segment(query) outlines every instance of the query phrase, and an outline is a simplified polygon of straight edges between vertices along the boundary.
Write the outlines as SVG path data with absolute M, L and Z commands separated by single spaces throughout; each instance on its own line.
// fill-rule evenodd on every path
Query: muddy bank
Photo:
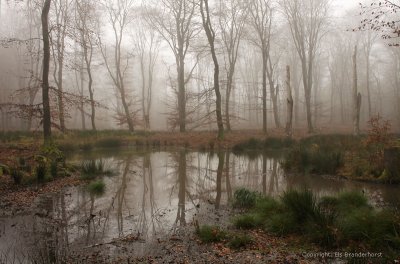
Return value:
M 108 242 L 86 246 L 83 250 L 76 251 L 67 257 L 69 263 L 189 263 L 323 263 L 323 259 L 305 259 L 303 253 L 312 249 L 304 247 L 299 238 L 292 237 L 280 238 L 267 234 L 261 230 L 251 231 L 245 231 L 254 241 L 244 248 L 237 250 L 229 248 L 226 241 L 208 244 L 202 243 L 196 233 L 195 227 L 195 223 L 219 226 L 228 232 L 237 233 L 244 233 L 244 232 L 233 228 L 230 222 L 231 218 L 238 212 L 232 209 L 228 206 L 224 206 L 218 209 L 209 204 L 204 206 L 196 213 L 191 221 L 182 225 L 177 226 L 172 230 L 168 230 L 167 234 L 150 239 L 146 241 L 140 238 L 140 234 L 128 236 Z M 146 247 L 142 246 L 146 243 Z

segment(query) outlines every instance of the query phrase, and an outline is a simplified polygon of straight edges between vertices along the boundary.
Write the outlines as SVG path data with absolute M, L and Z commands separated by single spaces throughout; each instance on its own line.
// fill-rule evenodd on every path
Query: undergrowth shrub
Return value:
M 226 238 L 226 233 L 217 226 L 203 225 L 197 230 L 197 233 L 201 241 L 205 243 L 218 242 L 219 242 Z
M 235 249 L 239 249 L 245 247 L 253 242 L 252 238 L 249 235 L 245 234 L 234 234 L 229 240 L 228 245 L 230 248 Z
M 278 235 L 298 234 L 308 240 L 325 248 L 351 247 L 355 242 L 361 244 L 363 248 L 382 251 L 391 254 L 400 250 L 400 217 L 398 212 L 385 209 L 377 209 L 368 204 L 368 199 L 360 192 L 348 191 L 339 193 L 333 196 L 324 196 L 320 198 L 309 190 L 288 190 L 278 199 L 267 197 L 260 197 L 256 199 L 256 204 L 248 209 L 247 213 L 237 216 L 233 220 L 234 226 L 239 229 L 251 229 L 263 227 L 268 231 Z
M 102 180 L 99 180 L 92 182 L 88 185 L 88 189 L 90 193 L 90 194 L 95 195 L 100 195 L 104 193 L 105 191 L 105 184 Z
M 250 208 L 255 206 L 256 204 L 256 200 L 258 199 L 259 195 L 258 193 L 244 188 L 239 188 L 241 189 L 236 190 L 234 194 L 234 196 L 233 203 L 234 207 L 245 208 Z

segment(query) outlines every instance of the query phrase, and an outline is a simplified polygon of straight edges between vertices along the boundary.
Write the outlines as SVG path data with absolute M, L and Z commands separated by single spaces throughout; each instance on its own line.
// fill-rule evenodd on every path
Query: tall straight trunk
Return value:
M 151 128 L 150 121 L 150 114 L 152 103 L 152 96 L 153 82 L 154 64 L 153 65 L 150 59 L 148 70 L 148 82 L 147 101 L 147 115 L 145 118 L 146 126 L 149 130 Z
M 329 69 L 331 82 L 330 87 L 331 88 L 330 92 L 330 123 L 332 124 L 334 121 L 335 107 L 334 106 L 334 97 L 335 93 L 334 93 L 336 88 L 333 69 L 330 66 Z
M 267 133 L 267 87 L 266 89 L 267 83 L 267 65 L 268 55 L 264 48 L 263 47 L 262 56 L 262 81 L 262 99 L 263 109 L 262 107 L 263 131 L 265 133 Z
M 128 127 L 130 132 L 134 132 L 134 126 L 131 114 L 129 108 L 128 103 L 126 100 L 126 94 L 124 86 L 121 84 L 120 90 L 121 96 L 121 100 L 122 104 L 125 114 L 127 121 Z
M 300 79 L 298 83 L 298 77 L 297 68 L 295 68 L 294 72 L 295 76 L 294 81 L 294 120 L 295 126 L 298 126 L 300 118 L 299 117 L 299 97 L 300 99 L 299 92 L 300 84 L 301 80 Z
M 293 100 L 291 87 L 290 72 L 290 66 L 286 66 L 286 80 L 287 100 L 287 114 L 286 127 L 285 131 L 287 136 L 290 137 L 292 136 L 292 132 L 293 114 Z
M 372 116 L 372 105 L 371 100 L 370 83 L 370 62 L 369 53 L 367 53 L 367 56 L 366 61 L 367 59 L 366 66 L 366 88 L 367 92 L 368 106 L 368 110 L 369 118 L 373 117 Z
M 95 104 L 93 87 L 93 78 L 92 74 L 91 65 L 93 53 L 93 47 L 91 42 L 90 45 L 90 51 L 88 51 L 88 47 L 84 44 L 84 56 L 88 78 L 88 86 L 89 96 L 91 107 L 91 120 L 92 130 L 96 132 L 95 115 L 96 117 Z
M 212 27 L 210 17 L 210 13 L 208 4 L 208 0 L 201 0 L 200 5 L 201 16 L 202 16 L 203 27 L 206 33 L 209 44 L 210 45 L 211 53 L 214 65 L 214 89 L 216 97 L 216 111 L 218 131 L 218 139 L 223 139 L 224 135 L 224 129 L 222 115 L 222 100 L 220 91 L 219 80 L 219 66 L 215 48 L 215 33 Z
M 279 109 L 278 102 L 279 90 L 279 86 L 275 85 L 273 73 L 274 69 L 271 60 L 270 56 L 268 59 L 267 74 L 269 84 L 270 88 L 270 95 L 272 103 L 273 109 L 274 119 L 276 128 L 280 128 L 281 126 L 279 118 Z
M 186 102 L 185 83 L 185 79 L 184 75 L 185 69 L 184 57 L 183 52 L 180 52 L 178 56 L 179 56 L 179 59 L 177 63 L 178 79 L 178 108 L 179 124 L 180 132 L 186 132 Z
M 60 125 L 60 129 L 62 132 L 66 132 L 65 119 L 65 111 L 63 93 L 63 65 L 63 59 L 62 57 L 60 58 L 59 56 L 58 65 L 59 63 L 58 78 L 58 89 L 57 93 L 58 99 L 59 117 Z
M 357 66 L 357 44 L 354 49 L 353 58 L 353 132 L 355 135 L 359 135 L 360 133 L 359 123 L 360 119 L 361 97 L 361 95 L 362 94 L 358 93 L 358 87 Z
M 84 105 L 83 94 L 84 94 L 83 89 L 84 91 L 84 77 L 82 72 L 83 68 L 83 60 L 82 60 L 80 76 L 80 90 L 81 102 L 80 109 L 81 115 L 82 129 L 85 130 L 86 130 L 86 121 Z
M 227 131 L 231 131 L 230 114 L 230 98 L 232 89 L 234 72 L 234 66 L 230 65 L 229 67 L 229 71 L 227 77 L 226 98 L 225 96 L 225 106 L 226 124 L 226 129 Z
M 317 126 L 318 116 L 318 101 L 319 83 L 319 79 L 318 74 L 314 74 L 314 79 L 315 77 L 314 84 L 314 91 L 313 95 L 314 109 L 314 122 L 313 120 L 314 126 Z
M 44 141 L 47 142 L 51 139 L 51 115 L 50 111 L 49 88 L 49 84 L 48 77 L 49 73 L 50 55 L 49 31 L 48 24 L 48 15 L 49 13 L 51 0 L 45 0 L 41 16 L 42 27 L 43 45 L 43 69 L 42 84 L 43 118 L 43 122 L 42 120 L 43 125 Z
M 147 124 L 147 115 L 145 103 L 145 98 L 146 82 L 145 77 L 144 60 L 143 55 L 141 55 L 140 58 L 140 66 L 142 82 L 142 96 L 141 101 L 142 109 L 142 113 L 144 121 L 144 129 L 146 130 L 148 129 Z
M 305 94 L 306 110 L 307 123 L 308 133 L 312 133 L 314 130 L 312 122 L 311 98 L 312 89 L 313 85 L 312 81 L 313 65 L 313 59 L 309 57 L 308 62 L 308 66 L 306 66 L 306 62 L 304 61 L 302 69 L 303 69 L 303 81 Z

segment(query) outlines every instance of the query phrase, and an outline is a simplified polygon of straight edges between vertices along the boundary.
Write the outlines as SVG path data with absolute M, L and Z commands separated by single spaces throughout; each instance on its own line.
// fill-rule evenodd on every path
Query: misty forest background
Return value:
M 253 129 L 268 130 L 286 127 L 293 107 L 293 128 L 310 132 L 326 129 L 334 131 L 353 131 L 358 106 L 361 131 L 365 129 L 370 118 L 378 115 L 390 121 L 394 131 L 400 130 L 400 49 L 396 43 L 397 32 L 396 15 L 397 5 L 390 2 L 365 1 L 360 5 L 355 1 L 301 0 L 135 0 L 58 0 L 46 1 L 38 0 L 8 1 L 0 0 L 0 131 L 42 130 L 43 109 L 42 105 L 43 47 L 42 14 L 45 2 L 50 3 L 49 17 L 50 65 L 49 74 L 51 121 L 53 130 L 88 129 L 166 130 L 170 131 L 215 130 L 222 127 L 226 130 Z

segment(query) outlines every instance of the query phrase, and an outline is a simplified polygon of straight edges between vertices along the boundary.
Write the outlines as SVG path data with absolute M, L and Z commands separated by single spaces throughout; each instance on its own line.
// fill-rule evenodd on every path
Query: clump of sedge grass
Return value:
M 230 248 L 235 249 L 239 249 L 245 247 L 253 242 L 252 238 L 249 235 L 245 234 L 234 234 L 229 240 L 228 245 Z
M 90 193 L 90 194 L 95 195 L 100 195 L 104 193 L 105 191 L 105 184 L 102 180 L 99 180 L 92 182 L 88 185 L 88 189 Z
M 219 242 L 226 238 L 226 233 L 217 226 L 203 225 L 197 230 L 197 234 L 202 242 L 207 243 L 215 242 Z
M 234 207 L 245 208 L 251 208 L 255 206 L 256 204 L 257 199 L 259 196 L 259 194 L 255 192 L 244 188 L 239 188 L 241 189 L 236 190 L 234 194 L 234 196 L 233 203 Z
M 361 192 L 342 192 L 334 196 L 327 196 L 319 198 L 309 190 L 288 190 L 278 199 L 263 197 L 256 199 L 256 205 L 250 208 L 250 212 L 237 216 L 232 220 L 237 229 L 251 229 L 263 227 L 267 230 L 277 235 L 298 234 L 310 241 L 326 248 L 348 247 L 357 242 L 367 249 L 381 250 L 389 255 L 400 250 L 400 216 L 396 212 L 385 209 L 376 209 L 369 205 L 366 197 Z M 244 194 L 249 192 L 240 191 Z

